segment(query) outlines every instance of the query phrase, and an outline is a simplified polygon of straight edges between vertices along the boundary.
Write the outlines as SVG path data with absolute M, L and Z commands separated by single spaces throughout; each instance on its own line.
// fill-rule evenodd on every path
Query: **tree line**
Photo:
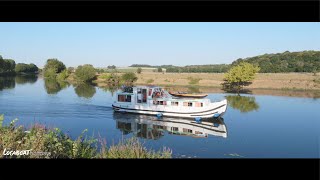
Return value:
M 168 65 L 154 66 L 143 64 L 134 64 L 129 67 L 142 67 L 165 68 L 166 72 L 181 73 L 224 73 L 234 66 L 238 65 L 242 62 L 246 62 L 256 66 L 260 67 L 260 73 L 275 73 L 298 72 L 320 72 L 320 51 L 312 51 L 292 52 L 286 51 L 282 53 L 271 54 L 267 54 L 246 58 L 240 58 L 234 61 L 230 64 L 221 64 L 199 65 L 178 66 Z
M 293 52 L 285 51 L 284 53 L 268 54 L 242 59 L 238 59 L 231 64 L 233 66 L 240 64 L 242 62 L 247 62 L 256 66 L 260 66 L 260 71 L 261 73 L 265 73 L 298 72 L 319 72 L 320 70 L 320 51 L 311 51 Z
M 38 72 L 39 69 L 38 68 L 36 65 L 31 63 L 31 64 L 20 63 L 16 64 L 16 63 L 14 60 L 10 59 L 3 59 L 1 55 L 0 56 L 0 74 L 4 74 L 29 73 L 34 73 Z

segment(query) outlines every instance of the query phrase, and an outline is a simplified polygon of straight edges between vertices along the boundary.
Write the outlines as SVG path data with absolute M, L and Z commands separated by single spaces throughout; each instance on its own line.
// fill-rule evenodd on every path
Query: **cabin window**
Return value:
M 203 103 L 201 102 L 196 102 L 195 105 L 195 107 L 203 107 Z
M 183 102 L 183 106 L 193 107 L 192 106 L 192 102 Z
M 131 102 L 131 95 L 118 95 L 118 101 L 121 102 Z
M 166 105 L 167 104 L 166 101 L 154 101 L 154 104 L 157 105 Z
M 171 127 L 171 131 L 179 131 L 178 127 Z
M 147 89 L 142 89 L 142 102 L 145 103 L 147 102 Z
M 151 96 L 152 90 L 153 89 L 149 89 L 148 94 L 148 96 Z
M 191 129 L 183 128 L 183 132 L 186 133 L 192 133 L 192 130 Z
M 171 102 L 171 105 L 174 106 L 178 106 L 179 103 L 177 102 Z
M 137 103 L 146 103 L 147 101 L 147 89 L 137 88 Z

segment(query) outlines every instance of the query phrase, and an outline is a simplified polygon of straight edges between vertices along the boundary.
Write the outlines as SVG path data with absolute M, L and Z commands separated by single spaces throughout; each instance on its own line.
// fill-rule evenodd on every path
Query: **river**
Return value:
M 152 116 L 114 113 L 111 107 L 114 94 L 110 89 L 96 87 L 91 85 L 74 86 L 53 81 L 45 81 L 42 77 L 30 76 L 17 76 L 15 77 L 0 77 L 0 113 L 5 115 L 4 124 L 9 124 L 13 119 L 18 118 L 17 124 L 22 124 L 28 127 L 36 123 L 44 124 L 49 127 L 58 127 L 75 139 L 84 129 L 88 129 L 88 135 L 106 139 L 108 145 L 119 142 L 119 140 L 136 136 L 146 147 L 156 150 L 165 147 L 172 149 L 174 157 L 219 158 L 319 158 L 320 98 L 274 96 L 270 95 L 257 95 L 243 94 L 239 95 L 222 93 L 209 93 L 208 98 L 215 100 L 228 99 L 228 110 L 221 120 L 207 120 L 202 123 L 198 124 L 190 120 L 174 118 L 165 118 L 158 119 Z M 213 130 L 207 127 L 208 124 L 216 128 Z

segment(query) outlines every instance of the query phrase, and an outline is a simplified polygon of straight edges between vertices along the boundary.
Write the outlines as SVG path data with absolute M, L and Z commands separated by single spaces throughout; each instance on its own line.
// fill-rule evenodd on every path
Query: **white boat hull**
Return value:
M 226 111 L 227 107 L 227 100 L 221 100 L 223 101 L 211 103 L 207 106 L 205 108 L 189 107 L 176 107 L 160 105 L 156 106 L 156 105 L 152 106 L 145 104 L 138 105 L 134 105 L 123 103 L 114 103 L 112 106 L 114 110 L 115 111 L 133 113 L 142 114 L 153 115 L 162 116 L 173 117 L 194 118 L 208 118 L 219 117 L 223 115 Z

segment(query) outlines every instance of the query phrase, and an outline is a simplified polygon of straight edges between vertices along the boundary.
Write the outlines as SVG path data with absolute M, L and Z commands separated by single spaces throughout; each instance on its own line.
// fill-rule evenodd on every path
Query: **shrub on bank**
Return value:
M 86 130 L 77 138 L 73 140 L 67 135 L 57 128 L 53 129 L 46 128 L 45 126 L 37 124 L 32 126 L 28 131 L 22 126 L 16 126 L 15 123 L 16 120 L 12 121 L 9 126 L 2 126 L 3 116 L 0 116 L 0 152 L 5 152 L 0 154 L 0 158 L 171 158 L 172 151 L 165 148 L 161 151 L 156 152 L 152 150 L 147 150 L 135 137 L 121 142 L 108 148 L 104 140 L 100 140 L 102 147 L 98 150 L 98 140 L 93 138 L 89 138 L 85 136 Z M 25 152 L 23 156 L 13 152 L 18 150 L 31 150 L 27 156 Z M 47 152 L 42 154 L 37 154 L 33 152 Z M 9 156 L 10 153 L 16 155 Z

